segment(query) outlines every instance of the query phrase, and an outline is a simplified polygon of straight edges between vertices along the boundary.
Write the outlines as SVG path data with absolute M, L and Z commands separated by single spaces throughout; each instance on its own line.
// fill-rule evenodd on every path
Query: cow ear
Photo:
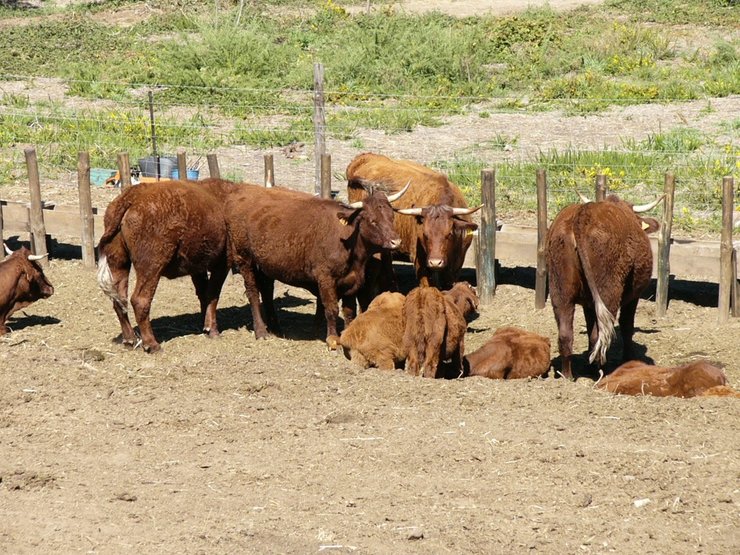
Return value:
M 648 217 L 641 217 L 637 219 L 639 219 L 641 224 L 641 228 L 648 234 L 654 233 L 660 229 L 660 223 L 656 219 Z
M 472 222 L 469 222 L 455 218 L 453 221 L 456 229 L 461 231 L 465 233 L 471 233 L 477 229 L 478 229 L 478 225 Z
M 354 209 L 348 206 L 341 206 L 337 213 L 337 217 L 343 225 L 351 225 L 360 213 L 362 209 Z

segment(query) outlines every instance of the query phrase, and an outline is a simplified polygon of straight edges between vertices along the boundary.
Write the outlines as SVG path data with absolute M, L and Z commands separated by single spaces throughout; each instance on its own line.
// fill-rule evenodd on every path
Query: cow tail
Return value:
M 615 328 L 616 316 L 607 308 L 602 299 L 596 286 L 596 282 L 590 262 L 587 256 L 581 249 L 577 248 L 577 250 L 590 292 L 594 302 L 596 317 L 596 323 L 598 332 L 598 336 L 592 352 L 589 357 L 589 363 L 593 363 L 596 359 L 600 365 L 604 365 L 607 359 L 607 351 L 613 340 L 615 333 Z
M 97 278 L 99 286 L 104 293 L 123 309 L 124 312 L 127 312 L 127 300 L 123 298 L 119 295 L 118 290 L 115 286 L 110 268 L 108 264 L 106 255 L 102 254 L 98 262 L 98 267 Z
M 106 213 L 106 228 L 98 244 L 98 254 L 99 256 L 97 278 L 99 286 L 103 292 L 125 311 L 127 311 L 127 299 L 121 297 L 114 282 L 111 270 L 107 260 L 106 251 L 106 247 L 116 236 L 120 232 L 121 223 L 125 214 L 131 205 L 130 194 L 109 205 L 111 211 Z

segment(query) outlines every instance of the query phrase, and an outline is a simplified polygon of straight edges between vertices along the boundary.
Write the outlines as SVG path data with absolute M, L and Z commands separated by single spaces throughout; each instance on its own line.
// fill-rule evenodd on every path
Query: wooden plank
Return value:
M 495 171 L 491 169 L 484 169 L 481 173 L 481 194 L 483 206 L 481 210 L 481 222 L 477 237 L 478 241 L 476 250 L 477 256 L 477 285 L 480 301 L 483 305 L 491 303 L 495 295 L 496 282 L 495 275 L 496 243 L 495 191 Z
M 658 316 L 665 316 L 667 311 L 668 301 L 668 294 L 670 271 L 670 255 L 674 200 L 675 186 L 675 178 L 673 173 L 666 172 L 664 182 L 664 202 L 663 219 L 661 226 L 658 242 L 657 265 L 656 308 L 656 312 Z
M 733 203 L 734 191 L 734 179 L 730 176 L 725 176 L 722 183 L 722 225 L 720 247 L 720 265 L 718 305 L 719 312 L 718 321 L 721 325 L 727 323 L 729 319 L 731 304 L 732 282 L 733 277 L 732 262 Z
M 33 147 L 24 149 L 29 181 L 30 201 L 29 215 L 31 235 L 31 250 L 33 254 L 42 256 L 48 254 L 46 242 L 46 233 L 43 215 L 43 203 L 41 198 L 40 181 L 36 151 Z M 47 269 L 49 263 L 48 258 L 43 258 L 38 261 L 42 268 Z
M 537 249 L 536 275 L 535 288 L 535 308 L 540 309 L 545 308 L 547 293 L 547 275 L 546 254 L 547 216 L 547 186 L 546 171 L 543 169 L 538 169 L 536 173 L 537 201 L 537 240 L 538 244 Z

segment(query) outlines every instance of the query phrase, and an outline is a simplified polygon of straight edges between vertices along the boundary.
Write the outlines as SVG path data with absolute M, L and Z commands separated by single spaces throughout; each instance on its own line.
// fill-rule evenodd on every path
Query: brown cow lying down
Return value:
M 693 362 L 683 366 L 672 368 L 666 368 L 648 365 L 639 361 L 629 361 L 619 367 L 599 382 L 598 387 L 617 394 L 634 395 L 671 396 L 686 398 L 698 396 L 717 386 L 725 386 L 727 382 L 724 372 L 719 368 L 703 361 Z
M 491 338 L 479 349 L 465 356 L 469 369 L 468 376 L 481 376 L 493 379 L 513 379 L 542 377 L 548 373 L 550 366 L 550 339 L 512 326 L 506 326 L 498 329 Z
M 403 318 L 405 326 L 403 338 L 403 348 L 407 355 L 406 369 L 408 373 L 415 376 L 422 375 L 426 377 L 441 377 L 443 373 L 439 363 L 451 359 L 451 372 L 458 376 L 463 372 L 464 337 L 467 327 L 467 322 L 465 316 L 455 303 L 453 295 L 446 295 L 434 287 L 417 287 L 410 292 L 406 298 L 403 309 Z
M 375 298 L 369 305 L 366 311 L 359 315 L 341 334 L 339 342 L 343 349 L 345 356 L 353 362 L 365 368 L 374 367 L 391 370 L 402 366 L 406 358 L 402 345 L 404 326 L 402 314 L 405 296 L 400 293 L 392 292 L 386 292 Z
M 28 249 L 23 247 L 13 252 L 4 245 L 5 251 L 9 256 L 0 262 L 0 337 L 9 331 L 6 325 L 7 319 L 15 312 L 29 305 L 39 299 L 44 299 L 49 297 L 53 294 L 54 290 L 37 261 L 47 255 L 32 255 Z

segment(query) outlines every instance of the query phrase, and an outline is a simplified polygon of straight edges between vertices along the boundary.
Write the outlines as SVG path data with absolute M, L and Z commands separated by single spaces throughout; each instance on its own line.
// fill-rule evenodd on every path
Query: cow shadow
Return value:
M 12 315 L 6 323 L 7 327 L 12 331 L 19 331 L 25 328 L 39 326 L 55 325 L 61 323 L 61 320 L 55 317 L 50 316 L 30 315 L 26 315 L 24 312 L 22 317 L 18 317 L 17 314 Z

